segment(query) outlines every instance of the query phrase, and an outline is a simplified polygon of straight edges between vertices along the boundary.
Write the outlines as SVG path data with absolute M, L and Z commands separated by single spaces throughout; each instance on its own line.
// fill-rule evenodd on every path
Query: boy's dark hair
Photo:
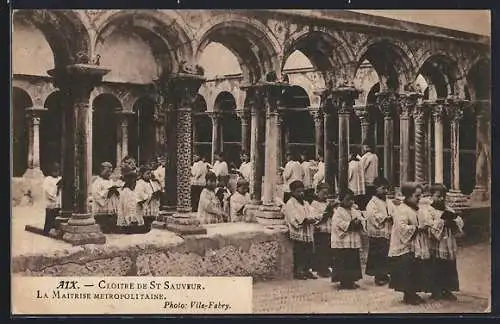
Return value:
M 415 182 L 406 182 L 408 183 L 403 183 L 403 185 L 401 187 L 401 191 L 402 195 L 406 198 L 409 198 L 419 187 L 422 191 L 423 190 L 422 186 L 419 184 Z
M 347 197 L 350 196 L 350 197 L 354 197 L 354 192 L 350 189 L 345 189 L 344 191 L 339 194 L 339 200 L 342 201 Z
M 215 173 L 210 171 L 206 173 L 205 179 L 208 183 L 208 181 L 217 181 L 217 177 Z
M 429 187 L 429 191 L 431 195 L 432 195 L 437 192 L 439 192 L 442 194 L 446 194 L 448 191 L 447 187 L 443 184 L 437 183 L 438 184 L 433 184 Z
M 304 186 L 303 182 L 299 180 L 294 180 L 296 181 L 291 182 L 289 186 L 290 190 L 290 191 L 294 191 L 299 188 L 304 188 Z
M 374 180 L 374 185 L 376 188 L 383 187 L 381 186 L 389 187 L 390 185 L 389 181 L 385 178 L 380 176 Z

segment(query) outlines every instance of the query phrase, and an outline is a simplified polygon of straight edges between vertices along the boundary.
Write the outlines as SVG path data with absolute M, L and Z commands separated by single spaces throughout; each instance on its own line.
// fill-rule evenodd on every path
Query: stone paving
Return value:
M 489 299 L 491 283 L 490 268 L 490 255 L 491 249 L 489 243 L 482 243 L 477 245 L 460 248 L 458 264 L 461 288 L 461 292 L 457 293 L 458 302 L 441 301 L 437 302 L 428 300 L 429 294 L 421 294 L 427 301 L 424 305 L 410 306 L 402 303 L 402 295 L 388 288 L 376 286 L 371 277 L 366 277 L 359 281 L 360 287 L 356 290 L 338 290 L 337 284 L 330 283 L 329 279 L 280 281 L 264 282 L 254 284 L 254 313 L 261 313 L 353 313 L 481 313 L 486 311 L 489 305 Z

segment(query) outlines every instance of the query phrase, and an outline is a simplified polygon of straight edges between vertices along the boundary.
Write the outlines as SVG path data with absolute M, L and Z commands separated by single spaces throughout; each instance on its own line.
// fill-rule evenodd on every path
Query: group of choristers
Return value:
M 416 293 L 421 292 L 431 293 L 431 299 L 457 300 L 452 291 L 458 291 L 459 285 L 456 263 L 457 246 L 456 237 L 462 233 L 463 221 L 456 212 L 446 206 L 446 188 L 441 184 L 436 184 L 429 187 L 426 193 L 430 196 L 422 199 L 423 187 L 416 183 L 407 183 L 402 185 L 401 190 L 404 197 L 403 201 L 387 198 L 390 183 L 380 176 L 372 181 L 372 195 L 363 212 L 355 202 L 356 193 L 348 189 L 338 195 L 337 199 L 330 198 L 331 191 L 328 185 L 322 183 L 317 186 L 315 199 L 309 204 L 306 199 L 306 187 L 302 181 L 296 180 L 289 184 L 290 197 L 283 209 L 294 251 L 294 276 L 298 279 L 317 279 L 317 275 L 324 277 L 330 276 L 332 282 L 338 282 L 341 289 L 354 289 L 360 286 L 356 282 L 362 278 L 360 255 L 363 234 L 369 236 L 369 248 L 365 274 L 374 277 L 375 284 L 381 286 L 388 283 L 389 287 L 404 294 L 403 301 L 408 304 L 419 304 L 425 301 Z
M 93 215 L 103 231 L 108 233 L 116 229 L 121 233 L 135 233 L 144 230 L 145 220 L 151 222 L 159 215 L 161 195 L 164 191 L 165 175 L 165 159 L 161 157 L 153 159 L 146 165 L 136 166 L 135 160 L 130 157 L 125 157 L 120 166 L 119 177 L 113 180 L 113 165 L 109 162 L 101 162 L 99 175 L 93 181 L 91 185 L 91 210 Z M 54 219 L 59 213 L 61 206 L 61 181 L 59 163 L 54 163 L 51 173 L 44 181 L 44 193 L 46 201 L 46 219 L 44 229 L 47 233 L 55 226 Z

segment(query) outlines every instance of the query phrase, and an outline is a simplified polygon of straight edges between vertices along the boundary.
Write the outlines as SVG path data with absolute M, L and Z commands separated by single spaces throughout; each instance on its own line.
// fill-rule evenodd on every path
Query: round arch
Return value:
M 122 109 L 121 103 L 114 95 L 107 93 L 102 93 L 95 97 L 92 103 L 93 112 L 92 117 L 92 145 L 93 149 L 92 156 L 93 173 L 96 174 L 99 172 L 99 167 L 102 162 L 109 162 L 114 165 L 117 163 L 117 151 L 118 129 L 116 111 Z
M 288 58 L 293 52 L 297 50 L 304 54 L 315 68 L 323 73 L 325 80 L 330 80 L 333 78 L 345 77 L 348 73 L 345 69 L 349 67 L 355 58 L 345 40 L 338 35 L 330 32 L 317 30 L 305 30 L 297 33 L 289 37 L 285 43 L 284 52 L 281 68 L 282 70 Z
M 222 126 L 222 146 L 222 150 L 225 154 L 228 164 L 234 163 L 236 166 L 239 162 L 239 158 L 241 150 L 241 124 L 236 112 L 236 100 L 233 94 L 227 91 L 221 91 L 216 97 L 214 107 L 214 111 L 222 112 L 222 118 L 221 122 Z
M 154 100 L 150 96 L 145 96 L 137 99 L 133 105 L 133 109 L 135 116 L 129 120 L 129 126 L 128 130 L 129 138 L 129 155 L 135 158 L 141 164 L 145 163 L 151 159 L 155 154 L 156 136 L 154 124 L 155 104 Z
M 22 89 L 17 87 L 13 87 L 12 100 L 13 100 L 12 115 L 12 156 L 13 176 L 18 177 L 22 176 L 28 167 L 28 128 L 26 116 L 26 109 L 32 106 L 33 104 L 32 100 L 28 93 Z
M 408 46 L 402 42 L 396 40 L 385 38 L 380 38 L 376 37 L 368 40 L 357 52 L 358 54 L 355 59 L 356 67 L 353 71 L 353 77 L 365 59 L 369 61 L 376 71 L 379 77 L 382 91 L 389 89 L 398 90 L 402 90 L 407 83 L 414 80 L 416 76 L 414 74 L 415 68 L 414 55 Z
M 256 20 L 252 20 L 234 15 L 220 15 L 207 23 L 199 32 L 196 37 L 199 41 L 196 49 L 195 56 L 196 61 L 198 62 L 203 51 L 209 43 L 213 42 L 220 43 L 228 49 L 237 57 L 244 75 L 244 79 L 248 82 L 253 83 L 263 80 L 267 73 L 273 71 L 278 71 L 279 62 L 278 55 L 281 51 L 279 43 L 272 35 L 271 31 L 264 25 Z
M 420 74 L 424 77 L 428 85 L 429 99 L 444 98 L 450 95 L 457 93 L 458 89 L 457 90 L 458 85 L 456 81 L 459 75 L 458 66 L 456 60 L 452 57 L 444 52 L 429 52 L 424 55 L 420 61 L 417 71 L 417 75 Z M 434 92 L 436 98 L 430 98 Z
M 211 118 L 207 115 L 207 104 L 205 99 L 203 95 L 197 94 L 193 108 L 193 142 L 194 150 L 193 154 L 196 154 L 208 161 L 210 160 L 211 152 L 212 138 L 212 122 Z
M 90 63 L 91 48 L 90 37 L 87 29 L 77 13 L 69 10 L 15 10 L 13 19 L 21 19 L 33 25 L 43 33 L 53 52 L 55 68 L 57 68 L 76 63 Z
M 40 162 L 42 171 L 47 174 L 52 163 L 57 162 L 61 162 L 62 158 L 62 147 L 64 116 L 64 112 L 65 106 L 63 101 L 63 97 L 60 91 L 54 91 L 45 99 L 44 106 L 47 110 L 41 119 L 40 128 Z
M 485 57 L 481 57 L 476 60 L 471 66 L 467 72 L 467 88 L 469 93 L 472 100 L 483 100 L 490 99 L 491 93 L 491 64 L 489 58 Z
M 151 48 L 157 64 L 161 69 L 160 74 L 168 74 L 177 72 L 177 69 L 181 61 L 190 61 L 193 54 L 191 43 L 192 36 L 188 34 L 187 29 L 181 24 L 181 20 L 175 13 L 152 10 L 128 10 L 116 12 L 104 17 L 96 33 L 95 46 L 96 50 L 113 32 L 118 30 L 129 33 L 133 33 L 138 36 L 148 44 Z

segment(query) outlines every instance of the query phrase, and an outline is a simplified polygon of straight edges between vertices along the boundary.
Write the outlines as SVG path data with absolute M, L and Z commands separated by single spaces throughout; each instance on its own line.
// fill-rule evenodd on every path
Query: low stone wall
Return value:
M 42 192 L 43 178 L 39 179 L 26 178 L 22 177 L 17 177 L 11 179 L 12 196 L 11 197 L 12 206 L 29 206 L 37 203 L 41 203 L 42 199 Z
M 211 225 L 207 226 L 207 234 L 182 238 L 168 231 L 153 229 L 150 233 L 142 235 L 109 235 L 107 244 L 101 245 L 90 245 L 78 247 L 69 246 L 61 248 L 60 246 L 50 252 L 35 253 L 13 256 L 12 273 L 30 276 L 252 276 L 255 281 L 292 278 L 293 255 L 290 242 L 282 231 L 267 229 L 257 224 L 234 223 Z

